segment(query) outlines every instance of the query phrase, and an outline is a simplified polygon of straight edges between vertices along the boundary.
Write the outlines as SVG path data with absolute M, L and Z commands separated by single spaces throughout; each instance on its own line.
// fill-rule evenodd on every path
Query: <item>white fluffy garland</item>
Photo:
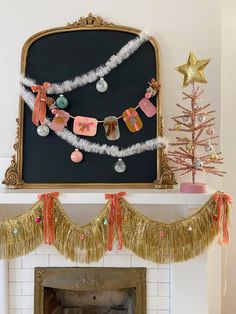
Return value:
M 65 128 L 61 131 L 55 132 L 56 135 L 67 142 L 74 147 L 90 153 L 97 153 L 102 155 L 105 154 L 110 156 L 119 158 L 126 157 L 142 153 L 146 151 L 151 151 L 161 147 L 165 147 L 167 145 L 167 141 L 164 137 L 159 137 L 148 140 L 144 142 L 135 144 L 124 149 L 120 149 L 118 146 L 112 145 L 111 146 L 104 144 L 103 145 L 96 143 L 94 143 L 84 139 L 82 139 L 67 129 Z M 32 93 L 28 91 L 23 87 L 21 87 L 20 92 L 22 98 L 32 111 L 34 107 L 35 97 Z M 50 128 L 50 120 L 46 118 L 45 122 Z
M 145 32 L 141 32 L 138 37 L 130 41 L 121 48 L 117 54 L 111 56 L 106 63 L 84 74 L 75 77 L 74 79 L 65 81 L 60 83 L 52 83 L 50 87 L 46 90 L 48 94 L 62 94 L 73 90 L 81 86 L 84 86 L 95 81 L 99 78 L 104 77 L 125 60 L 129 58 L 135 51 L 137 51 L 140 46 L 149 39 L 149 35 Z M 20 82 L 26 86 L 30 87 L 37 84 L 36 81 L 30 78 L 22 76 Z

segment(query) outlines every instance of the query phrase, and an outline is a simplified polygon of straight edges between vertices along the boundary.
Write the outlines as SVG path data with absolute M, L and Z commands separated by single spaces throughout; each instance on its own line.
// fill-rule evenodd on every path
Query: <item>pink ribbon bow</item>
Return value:
M 54 217 L 53 213 L 54 205 L 54 198 L 58 197 L 60 193 L 56 192 L 50 192 L 52 193 L 41 194 L 37 195 L 40 200 L 43 200 L 43 224 L 44 238 L 45 244 L 49 244 L 50 245 L 54 243 Z
M 136 118 L 138 115 L 136 111 L 132 111 L 131 113 L 128 109 L 126 111 L 125 109 L 126 117 L 124 117 L 124 121 L 127 122 L 125 121 L 130 120 L 131 125 L 135 128 L 136 132 L 137 131 L 139 130 L 139 127 L 137 123 Z
M 120 198 L 121 198 L 127 194 L 124 192 L 118 192 L 120 193 L 110 194 L 105 194 L 105 199 L 110 199 L 111 201 L 110 209 L 108 227 L 109 225 L 108 236 L 107 250 L 112 250 L 113 246 L 114 234 L 115 223 L 116 223 L 118 234 L 118 249 L 121 250 L 122 248 L 122 220 L 121 213 Z
M 41 124 L 43 124 L 45 119 L 46 113 L 46 101 L 47 97 L 46 93 L 46 89 L 50 87 L 50 83 L 46 82 L 44 82 L 43 85 L 36 85 L 31 87 L 32 91 L 37 93 L 35 100 L 34 107 L 32 115 L 32 122 L 36 125 L 38 126 L 40 121 Z
M 92 126 L 95 124 L 92 122 L 87 122 L 89 123 L 83 122 L 79 122 L 79 127 L 81 132 L 84 132 L 85 130 L 88 131 L 90 130 L 90 126 Z
M 228 194 L 216 192 L 213 196 L 213 198 L 216 202 L 217 213 L 218 229 L 218 242 L 221 246 L 222 245 L 229 243 L 229 236 L 227 219 L 228 213 L 228 208 L 230 203 L 232 203 L 232 199 L 231 196 L 227 195 Z

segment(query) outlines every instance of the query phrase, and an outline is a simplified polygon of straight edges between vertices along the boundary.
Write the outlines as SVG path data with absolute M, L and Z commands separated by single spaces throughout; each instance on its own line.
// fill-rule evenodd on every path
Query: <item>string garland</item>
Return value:
M 79 87 L 87 85 L 89 83 L 93 83 L 99 78 L 103 78 L 125 60 L 129 58 L 133 54 L 137 51 L 142 44 L 149 40 L 149 34 L 143 31 L 144 32 L 139 33 L 137 38 L 131 40 L 122 47 L 117 54 L 112 55 L 105 63 L 106 64 L 101 65 L 95 69 L 76 77 L 71 80 L 67 80 L 63 82 L 59 83 L 52 83 L 47 90 L 47 94 L 62 94 L 73 90 Z M 28 87 L 32 87 L 33 85 L 37 85 L 36 81 L 28 77 L 24 77 L 22 74 L 21 81 L 22 84 Z
M 126 148 L 122 149 L 115 145 L 111 145 L 94 143 L 88 140 L 81 138 L 74 134 L 65 127 L 62 131 L 53 131 L 56 135 L 67 142 L 72 146 L 78 149 L 80 149 L 86 152 L 95 153 L 103 155 L 107 155 L 120 158 L 140 154 L 146 151 L 151 151 L 160 148 L 167 147 L 167 140 L 162 137 L 158 137 L 148 140 L 144 142 L 134 144 Z M 32 93 L 28 91 L 22 85 L 20 88 L 20 94 L 22 98 L 29 108 L 33 111 L 35 101 L 35 97 Z M 46 117 L 44 123 L 50 127 L 51 121 Z
M 228 231 L 229 217 L 229 206 L 232 200 L 226 193 L 217 192 L 190 217 L 171 223 L 164 223 L 149 218 L 137 210 L 123 198 L 125 193 L 111 194 L 105 196 L 108 200 L 100 214 L 89 223 L 81 226 L 74 222 L 65 212 L 62 205 L 54 193 L 44 194 L 31 208 L 20 215 L 10 218 L 0 219 L 0 258 L 14 258 L 28 253 L 33 250 L 45 240 L 45 215 L 49 209 L 51 214 L 47 217 L 47 225 L 54 226 L 50 232 L 53 236 L 53 244 L 62 255 L 72 260 L 88 263 L 99 260 L 107 250 L 112 250 L 112 244 L 117 238 L 120 250 L 124 246 L 142 258 L 158 263 L 165 263 L 185 261 L 202 253 L 218 234 L 218 241 L 221 245 L 229 243 L 229 238 L 223 238 Z M 226 217 L 222 222 L 221 217 Z M 47 206 L 44 205 L 47 198 Z

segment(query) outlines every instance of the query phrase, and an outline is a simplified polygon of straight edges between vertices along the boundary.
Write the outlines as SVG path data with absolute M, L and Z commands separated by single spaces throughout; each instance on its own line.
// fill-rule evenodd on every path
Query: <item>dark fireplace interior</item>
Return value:
M 79 267 L 71 268 L 35 268 L 35 292 L 34 313 L 37 314 L 146 314 L 146 268 L 83 268 Z
M 44 308 L 45 308 L 47 314 L 106 314 L 132 314 L 136 313 L 135 306 L 136 302 L 135 297 L 135 288 L 131 288 L 123 289 L 101 291 L 97 290 L 93 291 L 77 291 L 63 290 L 51 288 L 45 288 Z

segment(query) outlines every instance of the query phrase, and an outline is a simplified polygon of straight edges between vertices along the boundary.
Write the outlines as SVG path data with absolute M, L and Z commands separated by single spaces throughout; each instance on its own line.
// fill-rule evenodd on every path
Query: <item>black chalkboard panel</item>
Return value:
M 47 184 L 62 183 L 152 183 L 157 177 L 157 151 L 152 151 L 122 159 L 126 162 L 127 170 L 121 174 L 114 171 L 114 165 L 117 159 L 109 156 L 83 152 L 84 156 L 83 162 L 76 164 L 69 159 L 74 148 L 51 132 L 49 136 L 44 138 L 37 135 L 36 128 L 31 119 L 32 111 L 24 104 L 23 161 L 22 177 L 25 183 Z M 49 82 L 60 82 L 84 73 L 106 62 L 109 57 L 114 54 L 131 39 L 136 38 L 135 34 L 123 31 L 109 30 L 90 30 L 65 31 L 46 35 L 33 42 L 28 49 L 25 72 L 26 76 L 34 78 L 38 83 Z M 63 94 L 69 101 L 68 111 L 74 116 L 78 115 L 94 117 L 100 120 L 107 116 L 113 115 L 118 116 L 129 107 L 135 107 L 144 94 L 148 82 L 152 77 L 157 78 L 156 52 L 151 42 L 145 42 L 132 56 L 111 72 L 105 78 L 109 85 L 107 92 L 99 93 L 95 86 L 96 82 Z M 121 119 L 119 124 L 121 135 L 120 139 L 114 142 L 108 141 L 105 136 L 103 126 L 99 124 L 96 136 L 86 138 L 95 143 L 114 145 L 124 148 L 130 145 L 156 137 L 157 133 L 157 117 L 148 118 L 139 110 L 140 116 L 143 122 L 143 127 L 141 131 L 132 134 Z M 68 129 L 72 130 L 73 119 L 69 121 Z M 151 100 L 156 105 L 156 98 Z

